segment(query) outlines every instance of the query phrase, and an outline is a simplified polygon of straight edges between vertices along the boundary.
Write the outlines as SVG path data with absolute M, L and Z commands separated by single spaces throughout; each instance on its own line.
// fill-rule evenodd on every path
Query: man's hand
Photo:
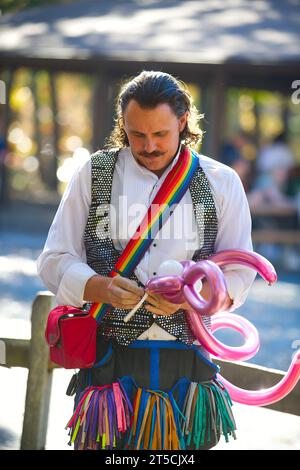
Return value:
M 175 304 L 167 301 L 162 295 L 156 294 L 149 294 L 146 301 L 145 306 L 146 310 L 154 314 L 162 316 L 168 316 L 173 314 L 179 310 L 180 309 L 185 308 L 186 304 Z
M 115 276 L 117 277 L 112 278 L 107 288 L 108 292 L 109 303 L 116 308 L 126 309 L 130 310 L 135 307 L 138 302 L 140 301 L 144 294 L 144 289 L 138 286 L 136 282 L 120 276 Z
M 140 300 L 144 294 L 144 289 L 137 286 L 137 283 L 121 276 L 110 278 L 99 275 L 93 276 L 87 281 L 84 292 L 84 300 L 88 302 L 108 303 L 109 304 L 116 308 L 126 309 L 131 310 Z
M 149 294 L 145 303 L 145 307 L 148 311 L 157 315 L 166 316 L 176 313 L 179 309 L 190 310 L 191 306 L 186 302 L 182 304 L 174 304 L 166 300 L 162 295 L 154 294 Z M 201 292 L 200 293 L 205 300 L 209 300 L 212 294 L 209 283 L 204 280 Z M 231 298 L 228 295 L 225 303 L 224 310 L 225 311 L 231 306 L 233 302 Z

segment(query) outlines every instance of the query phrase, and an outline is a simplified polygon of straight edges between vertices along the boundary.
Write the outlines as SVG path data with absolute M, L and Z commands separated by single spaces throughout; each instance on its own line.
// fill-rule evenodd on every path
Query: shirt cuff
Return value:
M 76 307 L 82 307 L 84 304 L 83 297 L 85 286 L 88 280 L 93 276 L 97 274 L 94 270 L 84 263 L 74 263 L 68 268 L 64 274 L 60 283 L 58 291 L 56 296 L 56 300 L 58 305 L 68 305 Z
M 252 275 L 249 274 L 249 278 L 246 286 L 244 281 L 239 273 L 234 271 L 228 271 L 223 273 L 225 278 L 228 293 L 233 302 L 227 312 L 232 312 L 238 308 L 244 303 L 246 299 L 251 286 L 257 273 L 253 271 Z

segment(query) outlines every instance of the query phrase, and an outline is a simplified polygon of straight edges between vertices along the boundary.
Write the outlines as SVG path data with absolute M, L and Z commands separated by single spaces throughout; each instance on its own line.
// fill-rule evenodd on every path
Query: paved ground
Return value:
M 261 339 L 261 347 L 259 353 L 250 362 L 283 370 L 287 369 L 293 353 L 300 343 L 300 318 L 299 313 L 300 275 L 294 274 L 279 273 L 279 282 L 271 287 L 266 286 L 263 280 L 257 279 L 244 306 L 238 311 L 253 322 L 259 330 Z M 0 337 L 29 338 L 31 305 L 37 291 L 46 289 L 36 275 L 36 259 L 42 248 L 46 235 L 3 231 L 0 235 Z M 215 449 L 300 449 L 300 417 L 264 409 L 235 405 L 235 413 L 239 430 L 238 439 L 227 444 L 222 440 Z M 27 371 L 22 369 L 8 369 L 0 368 L 0 449 L 8 448 L 15 449 L 19 447 L 26 389 Z M 67 434 L 64 427 L 72 411 L 72 399 L 64 395 L 71 371 L 55 371 L 53 385 L 47 443 L 47 449 L 70 449 L 67 445 Z M 237 344 L 239 340 L 238 336 L 230 335 L 226 332 L 220 332 L 218 337 L 232 344 Z

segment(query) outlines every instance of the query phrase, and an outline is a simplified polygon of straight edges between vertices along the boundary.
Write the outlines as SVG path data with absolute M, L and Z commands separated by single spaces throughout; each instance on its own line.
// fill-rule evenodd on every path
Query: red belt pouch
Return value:
M 50 347 L 50 357 L 51 361 L 67 369 L 84 368 L 89 368 L 95 363 L 96 357 L 96 340 L 97 322 L 88 312 L 72 306 L 57 306 L 49 313 L 45 333 L 45 337 L 47 342 Z

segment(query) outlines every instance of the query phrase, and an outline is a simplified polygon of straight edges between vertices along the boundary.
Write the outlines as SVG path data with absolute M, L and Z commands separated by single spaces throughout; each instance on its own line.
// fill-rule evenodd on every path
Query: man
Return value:
M 38 259 L 38 272 L 49 289 L 56 294 L 58 304 L 82 307 L 86 302 L 104 304 L 110 306 L 101 320 L 97 338 L 97 363 L 92 369 L 81 369 L 77 377 L 75 413 L 70 423 L 72 441 L 77 449 L 121 448 L 148 449 L 205 449 L 213 447 L 218 441 L 221 433 L 234 436 L 235 425 L 230 406 L 230 400 L 221 384 L 215 380 L 217 369 L 190 329 L 185 317 L 186 302 L 180 305 L 167 302 L 163 296 L 151 294 L 128 323 L 123 319 L 142 298 L 146 281 L 157 275 L 162 262 L 168 260 L 202 260 L 223 249 L 252 249 L 250 212 L 242 185 L 236 173 L 228 167 L 210 158 L 196 154 L 197 167 L 186 191 L 157 234 L 130 276 L 110 275 L 118 259 L 173 169 L 183 161 L 186 148 L 195 146 L 202 136 L 198 123 L 200 117 L 184 84 L 164 72 L 144 71 L 122 87 L 118 100 L 116 124 L 107 145 L 107 150 L 97 152 L 77 170 L 66 190 L 52 225 L 43 252 Z M 228 292 L 225 308 L 233 310 L 243 303 L 255 276 L 252 270 L 232 264 L 224 269 Z M 118 415 L 118 401 L 122 403 L 123 429 L 112 417 Z M 204 280 L 201 295 L 207 300 L 211 295 L 209 284 Z M 210 317 L 204 317 L 205 324 L 210 329 Z

